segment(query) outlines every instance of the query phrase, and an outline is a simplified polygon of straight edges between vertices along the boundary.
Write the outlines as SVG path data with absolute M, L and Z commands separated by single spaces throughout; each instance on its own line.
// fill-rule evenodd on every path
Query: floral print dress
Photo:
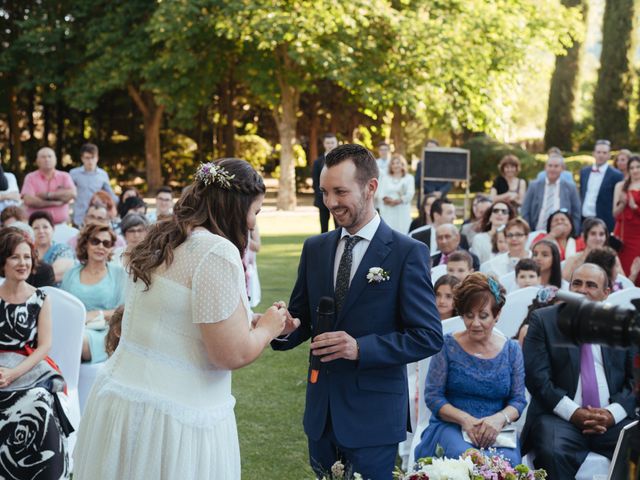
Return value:
M 69 463 L 66 448 L 66 439 L 73 430 L 60 404 L 58 393 L 64 391 L 64 380 L 55 368 L 44 360 L 5 388 L 0 388 L 0 478 L 26 480 L 63 479 L 69 477 Z M 37 346 L 37 320 L 46 295 L 37 289 L 23 304 L 9 304 L 0 298 L 0 367 L 14 368 Z

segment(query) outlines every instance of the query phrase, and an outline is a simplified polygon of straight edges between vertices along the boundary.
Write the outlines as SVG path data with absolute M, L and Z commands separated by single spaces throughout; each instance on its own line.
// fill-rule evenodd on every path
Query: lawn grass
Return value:
M 307 444 L 302 425 L 308 361 L 308 343 L 288 352 L 275 352 L 267 349 L 258 361 L 233 373 L 233 392 L 237 400 L 236 411 L 242 461 L 242 480 L 290 479 L 294 480 L 315 478 L 308 465 Z M 304 240 L 317 231 L 317 213 L 310 209 L 305 212 L 294 214 L 267 212 L 259 217 L 259 225 L 262 235 L 262 248 L 258 256 L 258 267 L 262 289 L 262 302 L 254 311 L 262 313 L 275 299 L 288 301 L 295 280 L 299 257 Z

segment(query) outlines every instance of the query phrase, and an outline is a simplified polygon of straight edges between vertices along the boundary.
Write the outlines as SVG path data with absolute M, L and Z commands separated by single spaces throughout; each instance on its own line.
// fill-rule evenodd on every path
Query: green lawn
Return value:
M 308 342 L 289 352 L 274 352 L 269 349 L 254 364 L 233 373 L 233 392 L 237 399 L 236 414 L 239 432 L 242 463 L 242 479 L 247 480 L 289 479 L 294 480 L 314 478 L 311 470 L 308 466 L 307 445 L 302 425 L 308 360 Z M 308 214 L 298 215 L 271 213 L 261 214 L 259 224 L 262 235 L 262 248 L 257 258 L 262 289 L 262 302 L 255 312 L 263 312 L 273 301 L 282 299 L 288 302 L 295 279 L 300 252 L 305 238 L 318 232 L 317 215 Z

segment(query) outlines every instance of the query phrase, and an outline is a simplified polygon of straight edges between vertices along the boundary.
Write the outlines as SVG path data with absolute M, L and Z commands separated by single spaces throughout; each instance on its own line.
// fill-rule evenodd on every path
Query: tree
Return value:
M 625 146 L 629 139 L 629 101 L 631 94 L 631 75 L 629 58 L 632 41 L 631 37 L 634 17 L 634 0 L 606 0 L 603 23 L 602 49 L 600 59 L 600 66 L 594 99 L 595 134 L 597 138 L 606 138 L 611 140 L 615 146 Z
M 584 31 L 577 31 L 573 37 L 573 43 L 565 53 L 556 56 L 555 67 L 551 80 L 544 140 L 545 148 L 557 147 L 563 150 L 572 150 L 571 136 L 574 125 L 574 105 L 579 69 L 581 42 Z M 580 7 L 582 14 L 583 21 L 586 28 L 587 11 L 588 7 L 586 0 L 562 0 L 563 5 L 570 7 Z

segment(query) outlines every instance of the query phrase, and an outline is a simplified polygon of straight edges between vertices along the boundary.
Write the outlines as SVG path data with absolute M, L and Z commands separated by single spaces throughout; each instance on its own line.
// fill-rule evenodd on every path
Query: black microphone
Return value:
M 334 323 L 335 314 L 334 305 L 334 299 L 331 297 L 321 297 L 317 311 L 317 327 L 314 337 L 321 334 L 332 330 Z M 320 357 L 312 354 L 311 359 L 310 383 L 314 384 L 317 383 L 321 364 Z

